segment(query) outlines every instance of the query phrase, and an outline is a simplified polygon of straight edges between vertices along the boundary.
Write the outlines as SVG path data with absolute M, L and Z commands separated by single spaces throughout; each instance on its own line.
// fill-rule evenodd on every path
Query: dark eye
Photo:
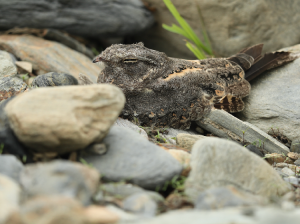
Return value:
M 123 62 L 126 63 L 134 63 L 138 62 L 138 59 L 132 58 L 127 58 L 129 59 L 124 59 Z

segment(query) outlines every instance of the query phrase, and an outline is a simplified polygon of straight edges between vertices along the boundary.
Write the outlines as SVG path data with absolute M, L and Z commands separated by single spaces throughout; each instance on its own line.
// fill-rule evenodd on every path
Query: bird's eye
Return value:
M 123 62 L 126 63 L 134 63 L 138 62 L 138 60 L 134 58 L 127 58 L 129 59 L 124 59 Z

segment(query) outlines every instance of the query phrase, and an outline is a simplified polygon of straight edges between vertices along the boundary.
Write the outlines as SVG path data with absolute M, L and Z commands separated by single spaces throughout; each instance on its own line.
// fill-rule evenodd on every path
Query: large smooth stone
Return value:
M 96 192 L 100 178 L 100 174 L 96 170 L 89 167 L 81 164 L 67 161 L 57 160 L 52 162 L 46 163 L 38 163 L 30 165 L 27 165 L 21 173 L 21 184 L 25 192 L 28 197 L 56 195 L 66 196 L 74 198 L 81 202 L 82 204 L 87 205 L 91 203 L 91 199 L 92 195 Z
M 147 189 L 154 189 L 158 186 L 163 185 L 166 181 L 170 181 L 175 175 L 180 175 L 183 166 L 167 152 L 154 144 L 150 142 L 138 133 L 123 127 L 119 127 L 115 125 L 110 130 L 108 134 L 103 141 L 107 148 L 107 153 L 103 155 L 97 155 L 93 154 L 82 156 L 86 161 L 98 170 L 103 175 L 103 179 L 110 181 L 127 181 L 138 185 Z
M 5 51 L 1 51 L 0 49 L 0 78 L 6 77 L 13 76 L 17 74 L 17 68 L 14 63 L 10 55 L 10 54 Z
M 20 1 L 16 0 L 11 0 L 8 2 L 0 1 L 0 29 L 7 29 L 15 27 L 52 28 L 66 31 L 70 33 L 82 36 L 97 38 L 126 36 L 135 34 L 147 28 L 153 24 L 154 20 L 151 12 L 146 9 L 142 1 L 138 0 L 115 1 L 107 0 L 96 1 L 92 0 L 87 0 L 83 1 L 79 0 L 66 1 L 62 0 L 41 0 L 37 1 L 25 0 Z
M 22 60 L 32 63 L 33 69 L 37 70 L 38 74 L 44 74 L 48 72 L 61 72 L 73 75 L 74 77 L 78 79 L 80 73 L 86 74 L 95 84 L 101 69 L 97 64 L 93 64 L 91 60 L 86 56 L 65 46 L 65 45 L 52 41 L 45 40 L 41 38 L 36 37 L 27 35 L 20 36 L 16 35 L 0 35 L 0 49 L 4 49 L 9 52 L 13 54 Z
M 203 26 L 201 23 L 201 17 L 203 18 L 204 24 L 211 42 L 215 55 L 220 56 L 229 56 L 235 54 L 246 47 L 260 43 L 264 43 L 264 51 L 268 52 L 299 43 L 300 35 L 300 28 L 299 30 L 300 18 L 298 15 L 300 8 L 300 2 L 293 0 L 257 0 L 253 1 L 235 0 L 172 0 L 172 2 L 182 16 L 195 32 L 197 36 L 201 39 Z M 195 57 L 185 45 L 185 38 L 180 35 L 172 33 L 164 29 L 161 24 L 178 24 L 162 0 L 143 0 L 157 10 L 154 15 L 157 22 L 155 26 L 135 37 L 135 42 L 143 41 L 147 47 L 164 52 L 171 57 L 190 58 L 194 59 Z M 201 9 L 201 15 L 199 12 L 198 7 Z
M 300 139 L 300 87 L 299 89 L 300 83 L 299 73 L 300 65 L 300 57 L 294 61 L 286 65 L 269 71 L 254 79 L 251 84 L 251 94 L 244 99 L 245 105 L 245 109 L 239 114 L 239 118 L 252 124 L 264 131 L 267 132 L 274 128 L 275 133 L 278 131 L 292 140 Z M 300 44 L 292 47 L 284 49 L 283 50 L 291 52 L 295 54 L 300 53 Z
M 5 110 L 12 129 L 20 141 L 25 145 L 40 152 L 53 152 L 64 153 L 80 149 L 83 149 L 92 143 L 101 141 L 107 133 L 110 127 L 116 120 L 125 103 L 125 99 L 124 95 L 120 89 L 112 85 L 90 85 L 86 86 L 67 86 L 47 88 L 37 88 L 25 94 L 21 94 L 6 104 Z
M 193 199 L 197 198 L 203 191 L 213 187 L 222 187 L 232 185 L 244 191 L 265 197 L 270 197 L 282 195 L 290 190 L 290 186 L 284 182 L 277 172 L 265 161 L 245 148 L 234 142 L 227 140 L 212 137 L 196 142 L 192 149 L 191 168 L 190 174 L 185 183 L 185 192 Z

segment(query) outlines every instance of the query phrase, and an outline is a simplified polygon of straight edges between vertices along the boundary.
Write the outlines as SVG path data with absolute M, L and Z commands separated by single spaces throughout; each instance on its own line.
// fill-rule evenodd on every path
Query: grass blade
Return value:
M 201 50 L 197 48 L 189 42 L 187 40 L 186 45 L 189 49 L 192 53 L 193 52 L 196 57 L 200 60 L 207 58 L 205 56 Z

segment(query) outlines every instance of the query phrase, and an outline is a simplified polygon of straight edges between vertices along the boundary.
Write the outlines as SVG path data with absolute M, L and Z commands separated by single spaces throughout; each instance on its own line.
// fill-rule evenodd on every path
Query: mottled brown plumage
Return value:
M 243 110 L 244 106 L 242 98 L 248 95 L 250 91 L 250 84 L 245 78 L 245 70 L 249 69 L 261 56 L 262 45 L 257 45 L 229 58 L 214 58 L 202 60 L 187 60 L 167 57 L 165 53 L 160 52 L 146 48 L 141 42 L 137 44 L 127 45 L 118 44 L 109 47 L 93 60 L 96 62 L 104 62 L 106 66 L 99 76 L 97 82 L 114 84 L 122 89 L 126 97 L 126 105 L 122 112 L 121 116 L 130 120 L 138 120 L 140 124 L 145 126 L 170 127 L 182 129 L 186 129 L 190 127 L 191 121 L 196 121 L 208 114 L 213 106 L 231 112 L 237 112 Z

